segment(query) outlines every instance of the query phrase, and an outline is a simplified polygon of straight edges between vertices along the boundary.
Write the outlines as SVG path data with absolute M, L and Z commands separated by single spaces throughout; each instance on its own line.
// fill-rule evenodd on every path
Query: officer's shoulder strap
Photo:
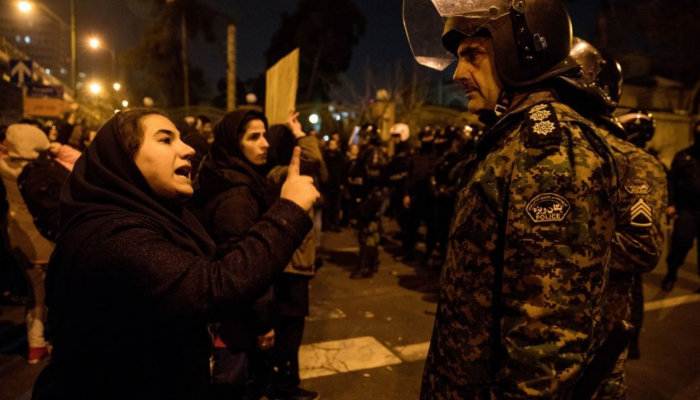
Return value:
M 559 112 L 555 107 L 555 103 L 549 102 L 540 102 L 523 111 L 524 120 L 523 127 L 524 142 L 526 147 L 559 146 L 562 142 L 564 134 L 562 127 L 560 123 Z

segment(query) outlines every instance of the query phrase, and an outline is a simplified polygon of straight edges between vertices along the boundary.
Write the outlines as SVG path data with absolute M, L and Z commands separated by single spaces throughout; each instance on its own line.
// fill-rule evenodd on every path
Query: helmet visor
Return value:
M 501 17 L 509 13 L 512 0 L 404 0 L 403 15 L 405 28 L 410 47 L 417 62 L 422 65 L 441 71 L 447 67 L 455 60 L 455 56 L 443 46 L 442 39 L 445 30 L 445 23 L 449 20 L 449 29 L 457 31 L 465 36 L 471 36 L 490 21 Z

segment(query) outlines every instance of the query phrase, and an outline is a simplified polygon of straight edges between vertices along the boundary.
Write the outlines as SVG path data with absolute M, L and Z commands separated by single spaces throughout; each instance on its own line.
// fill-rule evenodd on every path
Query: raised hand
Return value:
M 305 210 L 310 210 L 314 203 L 320 196 L 320 195 L 313 183 L 313 179 L 309 176 L 300 175 L 300 157 L 301 151 L 300 147 L 295 147 L 292 159 L 288 169 L 287 177 L 281 189 L 281 198 L 289 200 L 295 203 Z
M 301 123 L 298 120 L 299 113 L 295 109 L 290 110 L 287 118 L 285 124 L 287 128 L 291 130 L 296 140 L 307 135 L 303 132 Z

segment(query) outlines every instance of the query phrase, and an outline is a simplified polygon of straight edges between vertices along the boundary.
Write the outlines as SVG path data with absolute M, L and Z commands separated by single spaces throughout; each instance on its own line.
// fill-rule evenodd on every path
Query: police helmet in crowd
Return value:
M 616 103 L 619 103 L 622 94 L 623 78 L 622 69 L 620 63 L 611 56 L 604 56 L 604 63 L 601 70 L 598 75 L 596 82 L 596 85 L 606 92 L 611 99 Z
M 430 142 L 434 140 L 435 138 L 435 134 L 432 126 L 428 125 L 422 127 L 420 131 L 419 130 L 418 138 L 423 142 Z
M 622 90 L 623 79 L 621 66 L 612 56 L 605 56 L 589 43 L 579 38 L 574 37 L 570 56 L 582 67 L 583 81 L 587 84 L 594 85 L 601 89 L 615 104 L 619 103 Z
M 376 125 L 369 123 L 362 125 L 359 133 L 360 141 L 360 146 L 373 145 L 377 146 L 381 144 L 381 139 L 380 132 Z
M 642 110 L 637 110 L 623 115 L 618 118 L 624 128 L 627 135 L 627 140 L 639 147 L 644 148 L 649 141 L 653 138 L 655 132 L 656 124 L 652 114 Z
M 599 74 L 602 70 L 605 62 L 600 52 L 588 42 L 575 36 L 572 42 L 572 48 L 570 54 L 573 59 L 581 66 L 583 75 L 584 82 L 591 84 L 595 84 Z
M 442 129 L 438 129 L 435 133 L 435 137 L 434 141 L 436 150 L 440 153 L 447 151 L 451 147 L 454 140 L 458 137 L 457 128 L 454 126 L 447 126 Z
M 435 139 L 436 143 L 444 141 L 451 141 L 455 139 L 458 135 L 458 127 L 451 125 L 449 125 L 437 131 L 435 135 Z
M 400 142 L 405 142 L 409 140 L 410 136 L 410 129 L 408 125 L 404 123 L 398 123 L 391 127 L 391 137 L 398 140 Z

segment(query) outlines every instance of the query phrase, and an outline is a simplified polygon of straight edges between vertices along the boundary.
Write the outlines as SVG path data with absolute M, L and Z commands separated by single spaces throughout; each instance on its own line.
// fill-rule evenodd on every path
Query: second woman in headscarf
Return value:
M 200 216 L 205 227 L 215 241 L 218 254 L 225 254 L 246 236 L 247 232 L 258 222 L 274 201 L 266 180 L 268 143 L 266 139 L 267 121 L 262 113 L 249 110 L 229 112 L 214 128 L 214 142 L 207 156 L 204 160 L 197 179 L 195 201 L 202 212 Z M 256 302 L 220 325 L 216 342 L 213 398 L 257 400 L 261 398 L 270 381 L 271 367 L 266 353 L 274 345 L 274 333 L 272 329 L 273 299 L 272 289 Z

